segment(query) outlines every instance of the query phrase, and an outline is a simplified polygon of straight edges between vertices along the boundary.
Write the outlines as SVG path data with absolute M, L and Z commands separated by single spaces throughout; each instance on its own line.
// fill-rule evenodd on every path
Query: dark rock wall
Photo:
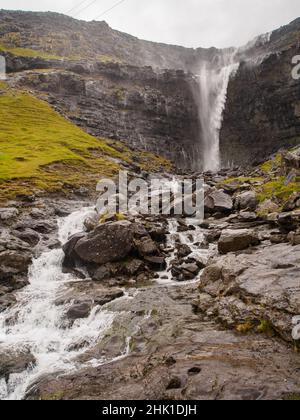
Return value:
M 98 64 L 91 66 L 69 64 L 65 70 L 59 69 L 52 69 L 41 72 L 36 71 L 19 74 L 15 79 L 17 84 L 35 91 L 46 93 L 46 99 L 54 107 L 88 132 L 96 136 L 124 141 L 131 147 L 147 150 L 174 160 L 179 167 L 191 167 L 198 150 L 199 123 L 197 105 L 193 97 L 194 81 L 193 77 L 181 71 L 167 71 L 157 74 L 149 67 L 142 68 L 117 64 Z
M 220 137 L 221 153 L 223 166 L 234 165 L 247 165 L 260 162 L 283 147 L 289 147 L 299 144 L 300 140 L 300 81 L 292 79 L 292 57 L 300 53 L 300 48 L 295 45 L 286 50 L 271 54 L 259 65 L 251 65 L 251 62 L 242 63 L 236 76 L 230 82 L 228 88 L 228 95 Z

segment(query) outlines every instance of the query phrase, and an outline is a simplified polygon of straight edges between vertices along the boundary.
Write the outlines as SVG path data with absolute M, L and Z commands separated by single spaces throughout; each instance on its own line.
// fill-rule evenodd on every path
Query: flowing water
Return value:
M 198 101 L 199 113 L 199 117 L 201 125 L 201 141 L 203 157 L 203 170 L 208 172 L 208 170 L 216 172 L 220 169 L 220 157 L 219 136 L 223 118 L 223 112 L 225 107 L 227 96 L 227 91 L 230 78 L 238 69 L 239 65 L 236 61 L 235 52 L 227 55 L 222 58 L 220 63 L 213 64 L 206 62 L 200 64 L 200 69 L 197 78 L 199 89 Z
M 32 382 L 44 373 L 50 373 L 56 371 L 64 371 L 76 368 L 75 358 L 96 342 L 111 324 L 114 318 L 114 314 L 109 312 L 101 311 L 99 307 L 95 307 L 87 319 L 76 320 L 71 328 L 65 328 L 63 323 L 65 307 L 55 305 L 55 299 L 57 292 L 62 290 L 66 284 L 75 279 L 67 274 L 63 274 L 61 269 L 63 254 L 62 249 L 55 249 L 43 254 L 33 262 L 29 272 L 30 285 L 23 289 L 17 296 L 18 302 L 14 307 L 0 314 L 0 352 L 6 353 L 15 352 L 31 352 L 36 359 L 36 366 L 19 374 L 11 374 L 7 383 L 3 378 L 0 382 L 0 399 L 21 399 L 24 395 L 27 388 Z M 62 244 L 68 239 L 69 235 L 83 230 L 83 222 L 90 209 L 84 209 L 58 221 L 59 237 Z M 74 350 L 77 343 L 86 343 L 85 347 L 80 345 L 78 350 Z
M 74 282 L 74 276 L 62 273 L 63 249 L 48 250 L 32 262 L 29 272 L 29 280 L 30 284 L 17 294 L 17 304 L 0 314 L 0 353 L 7 354 L 32 354 L 36 361 L 35 365 L 18 374 L 11 374 L 8 378 L 0 380 L 0 399 L 21 400 L 26 394 L 26 390 L 43 375 L 58 372 L 66 373 L 83 367 L 83 363 L 79 361 L 79 357 L 99 342 L 105 333 L 112 325 L 119 313 L 113 311 L 114 300 L 108 308 L 96 306 L 88 318 L 76 320 L 72 326 L 66 324 L 65 315 L 68 305 L 55 305 L 58 296 L 66 290 L 70 282 Z M 65 218 L 58 219 L 58 234 L 61 244 L 65 243 L 72 234 L 82 231 L 85 218 L 90 214 L 92 208 L 85 208 Z M 192 231 L 177 234 L 177 220 L 170 219 L 169 225 L 168 246 L 174 247 L 176 239 L 191 246 L 193 252 L 200 253 L 192 243 L 203 240 L 203 233 L 199 227 Z M 124 350 L 116 357 L 87 361 L 84 366 L 104 364 L 126 356 L 129 352 L 131 339 L 129 335 L 124 345 Z M 163 279 L 157 280 L 156 286 L 166 285 L 171 287 L 175 285 L 184 286 L 184 283 L 173 282 L 169 268 L 175 252 L 168 258 L 168 270 L 162 274 Z M 133 299 L 135 295 L 131 295 L 125 292 L 123 299 Z M 202 250 L 202 256 L 208 256 L 210 250 Z M 176 181 L 172 180 L 170 184 L 176 186 Z

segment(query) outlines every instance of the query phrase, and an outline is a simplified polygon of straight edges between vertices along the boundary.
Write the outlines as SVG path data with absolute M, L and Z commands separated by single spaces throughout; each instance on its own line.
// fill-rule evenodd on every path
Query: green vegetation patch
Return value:
M 0 94 L 0 202 L 21 195 L 27 195 L 38 189 L 53 192 L 59 191 L 66 192 L 72 187 L 90 186 L 94 189 L 97 181 L 103 177 L 114 177 L 119 171 L 121 162 L 136 163 L 145 171 L 171 170 L 172 166 L 170 162 L 160 157 L 144 152 L 134 152 L 121 143 L 96 138 L 84 132 L 83 130 L 61 116 L 51 108 L 49 104 L 25 92 L 11 91 Z
M 51 60 L 57 60 L 62 58 L 62 57 L 43 51 L 31 49 L 30 48 L 12 47 L 1 44 L 0 45 L 0 53 L 3 52 L 9 53 L 16 56 L 27 57 L 38 57 Z
M 40 188 L 51 191 L 61 189 L 66 184 L 77 186 L 94 182 L 101 176 L 112 176 L 119 170 L 119 166 L 106 157 L 115 155 L 116 151 L 107 145 L 105 141 L 94 138 L 56 113 L 48 104 L 26 93 L 6 93 L 0 96 L 0 119 L 1 123 L 0 140 L 0 184 L 1 188 L 0 199 L 8 196 L 12 196 L 16 193 L 25 193 L 28 189 L 28 183 Z M 90 150 L 98 150 L 97 155 L 91 153 Z

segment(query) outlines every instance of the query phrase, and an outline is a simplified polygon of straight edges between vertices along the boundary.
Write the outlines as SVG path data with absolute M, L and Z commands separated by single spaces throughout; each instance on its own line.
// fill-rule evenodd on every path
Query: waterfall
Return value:
M 236 72 L 239 66 L 235 59 L 235 52 L 231 52 L 219 58 L 218 63 L 201 62 L 197 78 L 199 89 L 198 95 L 199 117 L 201 128 L 200 140 L 203 157 L 203 170 L 217 172 L 220 168 L 220 159 L 219 136 L 223 118 L 223 112 L 226 104 L 227 92 L 230 76 Z

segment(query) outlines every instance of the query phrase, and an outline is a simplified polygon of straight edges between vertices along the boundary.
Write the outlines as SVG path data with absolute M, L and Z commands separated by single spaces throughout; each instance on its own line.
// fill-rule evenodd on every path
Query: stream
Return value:
M 98 366 L 126 356 L 130 350 L 130 337 L 129 332 L 122 351 L 119 355 L 96 360 L 84 358 L 84 362 L 78 358 L 85 354 L 99 342 L 112 325 L 118 313 L 113 310 L 115 302 L 124 299 L 134 299 L 139 292 L 135 289 L 125 291 L 124 296 L 111 302 L 108 309 L 98 306 L 94 307 L 87 319 L 77 319 L 71 327 L 64 322 L 64 316 L 67 309 L 66 305 L 59 306 L 54 303 L 57 297 L 74 279 L 73 275 L 62 273 L 63 249 L 54 249 L 43 253 L 33 261 L 29 271 L 29 285 L 17 293 L 17 304 L 0 314 L 0 352 L 31 353 L 37 362 L 19 374 L 11 374 L 8 378 L 0 380 L 0 400 L 20 400 L 24 398 L 29 387 L 44 375 L 59 372 L 65 373 L 75 371 L 80 368 L 93 365 Z M 83 223 L 92 208 L 84 208 L 73 213 L 67 217 L 58 219 L 58 236 L 61 244 L 65 243 L 71 235 L 84 230 Z M 170 219 L 167 246 L 174 247 L 176 236 L 184 244 L 188 244 L 194 253 L 200 254 L 204 257 L 208 257 L 213 250 L 201 250 L 192 244 L 203 239 L 203 233 L 198 226 L 195 230 L 177 234 L 177 219 Z M 167 260 L 168 269 L 149 287 L 184 287 L 192 282 L 174 282 L 169 270 L 170 262 L 175 257 L 172 252 Z

